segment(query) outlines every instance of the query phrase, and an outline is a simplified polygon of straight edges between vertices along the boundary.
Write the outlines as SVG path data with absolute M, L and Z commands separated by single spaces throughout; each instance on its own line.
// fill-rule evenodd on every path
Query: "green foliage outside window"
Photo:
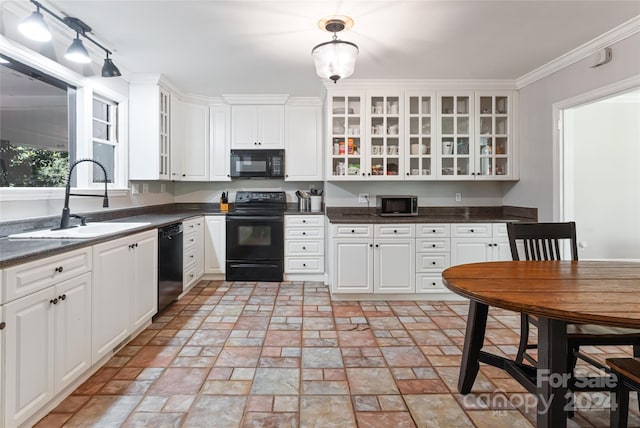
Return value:
M 13 145 L 3 142 L 0 146 L 0 187 L 65 187 L 69 168 L 68 152 L 53 151 Z

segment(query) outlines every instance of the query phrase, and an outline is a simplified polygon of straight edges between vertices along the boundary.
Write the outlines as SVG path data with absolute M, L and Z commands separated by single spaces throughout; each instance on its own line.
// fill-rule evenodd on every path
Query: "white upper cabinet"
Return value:
M 405 95 L 405 129 L 404 139 L 405 143 L 404 170 L 406 180 L 426 180 L 435 178 L 436 172 L 434 168 L 436 157 L 434 147 L 436 131 L 435 110 L 435 92 L 420 92 L 414 93 L 410 92 Z
M 210 166 L 209 121 L 209 106 L 204 104 L 186 102 L 183 104 L 184 130 L 184 141 L 181 147 L 182 150 L 180 155 L 183 160 L 183 166 L 182 181 L 205 181 L 209 180 Z
M 129 179 L 134 180 L 170 180 L 171 166 L 170 154 L 171 146 L 171 93 L 165 88 L 156 83 L 131 83 L 129 90 L 129 148 L 130 164 Z
M 233 105 L 231 108 L 231 117 L 232 127 L 231 136 L 232 140 L 231 149 L 284 149 L 284 105 Z
M 470 148 L 474 134 L 473 129 L 474 100 L 473 92 L 448 92 L 438 94 L 437 110 L 438 114 L 439 135 L 437 148 L 440 161 L 438 172 L 438 179 L 454 179 L 458 178 L 467 179 L 472 178 L 473 167 L 472 152 Z
M 211 104 L 210 107 L 210 148 L 211 152 L 209 177 L 210 181 L 230 181 L 230 152 L 231 140 L 230 131 L 231 127 L 230 122 L 231 111 L 230 106 L 226 105 Z
M 293 104 L 285 106 L 285 166 L 286 170 L 285 181 L 322 181 L 323 177 L 322 168 L 323 164 L 322 145 L 321 106 L 318 101 L 315 105 Z
M 329 95 L 327 101 L 327 135 L 329 136 L 327 150 L 327 167 L 326 176 L 328 180 L 362 180 L 367 170 L 366 164 L 365 121 L 365 94 L 361 92 L 338 92 Z

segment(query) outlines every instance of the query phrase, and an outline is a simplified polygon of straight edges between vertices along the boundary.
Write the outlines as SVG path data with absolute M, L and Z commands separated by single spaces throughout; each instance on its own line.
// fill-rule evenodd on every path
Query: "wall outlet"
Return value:
M 455 202 L 460 202 L 462 201 L 461 194 L 462 193 L 455 193 Z
M 359 193 L 358 199 L 358 203 L 368 203 L 369 201 L 369 194 L 367 193 Z

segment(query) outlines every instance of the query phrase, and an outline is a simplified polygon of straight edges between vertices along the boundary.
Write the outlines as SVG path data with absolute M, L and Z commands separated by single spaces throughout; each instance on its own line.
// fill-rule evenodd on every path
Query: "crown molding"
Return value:
M 322 100 L 317 97 L 291 97 L 286 101 L 286 106 L 322 106 Z
M 411 91 L 440 89 L 451 90 L 472 90 L 495 89 L 502 89 L 511 90 L 516 89 L 515 81 L 510 79 L 350 79 L 346 80 L 341 80 L 336 84 L 329 81 L 323 81 L 326 89 L 331 91 L 338 90 L 356 90 L 397 89 Z
M 289 94 L 268 94 L 264 95 L 256 94 L 223 94 L 222 97 L 230 104 L 249 104 L 253 105 L 260 104 L 285 104 L 288 98 L 289 98 Z
M 561 56 L 534 70 L 516 79 L 516 88 L 520 89 L 546 77 L 583 59 L 601 49 L 612 45 L 639 32 L 640 32 L 640 14 L 630 20 Z

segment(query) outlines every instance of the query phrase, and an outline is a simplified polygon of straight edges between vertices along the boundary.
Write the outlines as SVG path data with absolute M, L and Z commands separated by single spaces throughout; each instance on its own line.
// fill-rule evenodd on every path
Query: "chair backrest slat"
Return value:
M 521 260 L 522 256 L 519 252 L 519 245 L 523 249 L 524 260 L 561 260 L 561 241 L 568 241 L 571 249 L 571 260 L 578 260 L 575 222 L 566 222 L 562 223 L 508 223 L 507 227 L 511 252 L 513 260 Z

